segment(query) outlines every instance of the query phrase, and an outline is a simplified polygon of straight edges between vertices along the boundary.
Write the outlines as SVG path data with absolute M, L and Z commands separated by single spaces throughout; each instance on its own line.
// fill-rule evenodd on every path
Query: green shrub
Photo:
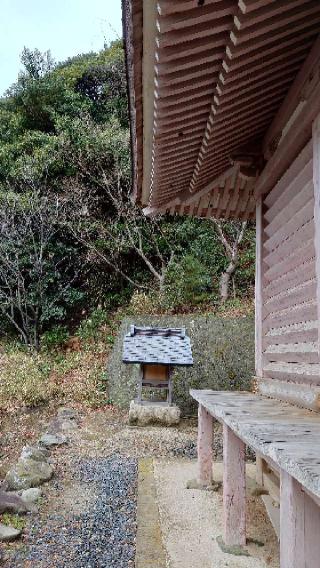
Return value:
M 42 336 L 42 347 L 49 349 L 54 349 L 60 347 L 66 343 L 69 337 L 69 333 L 66 327 L 61 325 L 58 325 L 45 332 Z
M 170 309 L 187 305 L 197 305 L 208 299 L 209 293 L 212 288 L 211 277 L 210 273 L 206 266 L 193 255 L 186 255 L 178 262 L 172 263 L 167 273 L 166 277 L 164 297 L 164 303 L 165 307 Z
M 101 335 L 101 328 L 109 323 L 109 316 L 107 312 L 100 307 L 98 307 L 92 311 L 90 315 L 86 319 L 82 321 L 76 334 L 84 341 L 89 340 L 94 340 L 98 339 Z

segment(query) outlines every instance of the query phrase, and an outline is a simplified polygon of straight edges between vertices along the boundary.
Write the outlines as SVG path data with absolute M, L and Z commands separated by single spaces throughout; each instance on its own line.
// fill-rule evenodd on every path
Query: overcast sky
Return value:
M 32 49 L 37 48 L 41 51 L 51 50 L 53 58 L 57 61 L 64 60 L 71 56 L 90 51 L 97 51 L 103 48 L 104 41 L 111 40 L 122 36 L 121 11 L 121 0 L 0 0 L 1 6 L 0 31 L 0 95 L 16 80 L 18 73 L 21 68 L 20 59 L 20 54 L 24 46 Z

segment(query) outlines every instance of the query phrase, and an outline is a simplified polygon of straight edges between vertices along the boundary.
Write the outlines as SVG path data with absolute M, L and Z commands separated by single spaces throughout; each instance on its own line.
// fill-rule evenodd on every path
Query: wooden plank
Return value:
M 233 15 L 236 13 L 237 8 L 233 1 L 234 0 L 224 0 L 223 2 L 205 3 L 200 10 L 198 5 L 192 7 L 188 10 L 177 13 L 164 15 L 160 14 L 157 21 L 157 27 L 160 34 L 174 32 L 178 30 L 184 30 L 189 27 L 196 27 L 206 23 L 214 18 L 220 18 L 224 16 Z
M 279 362 L 292 363 L 306 363 L 310 364 L 319 362 L 319 356 L 317 351 L 303 351 L 301 347 L 301 351 L 290 351 L 286 352 L 280 351 L 282 352 L 267 351 L 263 353 L 263 359 L 265 363 Z
M 226 545 L 238 545 L 242 546 L 246 544 L 246 489 L 245 466 L 245 445 L 225 423 L 223 426 L 223 500 L 224 522 L 224 540 Z
M 267 466 L 263 471 L 263 486 L 268 490 L 269 494 L 275 501 L 280 502 L 280 485 L 278 476 L 269 468 Z
M 272 281 L 279 282 L 279 278 L 282 277 L 301 266 L 302 258 L 305 262 L 309 262 L 313 261 L 315 255 L 313 233 L 312 237 L 304 242 L 302 240 L 302 246 L 297 245 L 293 251 L 288 251 L 286 256 L 282 260 L 277 257 L 274 261 L 271 261 L 270 268 L 264 272 L 265 281 L 269 280 L 271 286 Z M 270 257 L 274 256 L 272 253 Z
M 301 372 L 297 372 L 297 364 L 287 363 L 283 363 L 282 366 L 283 367 L 287 365 L 285 369 L 281 370 L 277 370 L 274 366 L 278 363 L 271 363 L 263 369 L 263 375 L 267 378 L 273 379 L 277 379 L 281 381 L 294 382 L 300 383 L 307 384 L 319 385 L 320 381 L 320 371 L 318 368 L 317 373 L 312 373 L 312 369 L 309 367 L 317 367 L 317 365 L 303 365 Z
M 286 217 L 287 221 L 274 233 L 265 241 L 264 246 L 266 250 L 271 251 L 277 248 L 284 241 L 292 236 L 295 232 L 309 221 L 314 218 L 314 201 L 313 196 L 305 204 L 301 209 L 299 209 L 291 218 L 289 215 Z
M 314 212 L 315 234 L 315 268 L 317 283 L 317 290 L 316 294 L 317 300 L 318 326 L 319 333 L 320 331 L 320 116 L 319 114 L 313 125 L 313 160 L 314 168 L 313 172 L 314 190 Z M 320 333 L 318 334 L 318 351 L 320 356 Z
M 228 15 L 214 19 L 214 29 L 212 19 L 206 19 L 208 20 L 193 27 L 191 26 L 174 31 L 170 31 L 159 34 L 157 38 L 157 45 L 160 49 L 171 46 L 175 46 L 177 48 L 181 43 L 190 42 L 194 40 L 207 38 L 210 37 L 214 42 L 214 38 L 231 30 L 232 24 L 232 19 Z
M 291 8 L 298 7 L 302 7 L 303 4 L 305 4 L 305 0 L 282 0 L 282 3 L 277 2 L 273 2 L 268 4 L 267 6 L 263 6 L 255 10 L 251 15 L 251 17 L 238 13 L 235 17 L 235 25 L 237 29 L 241 30 L 246 29 L 258 23 L 262 23 L 272 17 L 277 15 L 280 21 L 282 14 L 287 12 Z
M 299 115 L 294 122 L 289 130 L 283 138 L 276 151 L 270 159 L 257 181 L 256 188 L 256 195 L 267 194 L 283 174 L 290 166 L 295 158 L 299 154 L 310 139 L 312 132 L 312 124 L 320 111 L 320 81 L 311 94 L 306 104 Z
M 280 278 L 274 280 L 264 288 L 264 296 L 266 301 L 279 294 L 282 292 L 289 290 L 311 279 L 315 278 L 315 263 L 313 259 L 311 261 L 305 262 L 298 267 L 288 272 L 284 271 Z
M 191 396 L 207 409 L 210 414 L 228 426 L 244 443 L 252 448 L 261 455 L 294 477 L 316 496 L 320 496 L 320 462 L 319 458 L 320 446 L 320 422 L 318 414 L 305 409 L 259 395 L 251 393 L 212 391 L 208 390 L 202 391 L 190 390 Z
M 269 237 L 281 228 L 286 221 L 294 215 L 304 206 L 306 202 L 313 198 L 314 194 L 313 188 L 312 171 L 312 161 L 310 164 L 310 174 L 309 180 L 305 185 L 300 187 L 295 196 L 293 191 L 288 192 L 283 203 L 279 203 L 280 199 L 276 203 L 276 213 L 273 218 L 269 217 L 269 221 L 266 227 L 266 233 Z
M 319 4 L 317 0 L 310 0 L 304 3 L 303 9 L 297 6 L 292 10 L 289 10 L 280 17 L 276 15 L 270 18 L 266 17 L 264 21 L 254 24 L 246 29 L 239 31 L 233 28 L 230 35 L 231 41 L 237 46 L 251 41 L 256 38 L 261 39 L 261 36 L 266 37 L 270 34 L 280 37 L 292 26 L 298 25 L 304 21 L 307 23 L 308 17 L 316 16 L 320 9 Z M 263 7 L 262 10 L 266 10 Z
M 276 2 L 276 0 L 239 0 L 239 6 L 242 12 L 246 14 L 250 13 L 252 11 Z
M 210 486 L 212 483 L 212 453 L 213 431 L 213 421 L 212 417 L 204 407 L 199 403 L 198 412 L 198 441 L 197 445 L 198 457 L 198 480 L 201 485 L 206 486 Z
M 314 327 L 310 327 L 300 330 L 295 329 L 287 331 L 286 332 L 269 335 L 264 335 L 263 340 L 263 348 L 266 349 L 270 345 L 284 345 L 290 343 L 313 342 L 318 341 L 318 329 L 317 322 L 309 322 L 309 324 L 314 325 Z
M 320 525 L 320 507 L 314 502 L 313 498 L 304 491 L 302 485 L 292 477 L 285 472 L 281 470 L 281 495 L 280 518 L 280 562 L 281 568 L 316 568 L 319 566 L 320 548 L 320 541 L 319 537 Z
M 319 36 L 305 62 L 297 76 L 286 98 L 277 113 L 264 139 L 263 145 L 265 153 L 267 153 L 274 140 L 279 138 L 283 129 L 301 100 L 303 95 L 303 91 L 305 84 L 309 82 L 313 74 L 312 71 L 319 62 L 320 56 L 320 36 Z
M 305 560 L 305 535 L 304 512 L 304 496 L 301 485 L 290 475 L 281 469 L 280 481 L 281 485 L 280 526 L 280 564 L 281 568 L 301 568 L 306 567 Z
M 317 284 L 314 278 L 314 280 L 307 281 L 307 282 L 297 288 L 292 289 L 287 291 L 279 296 L 274 297 L 266 303 L 264 303 L 263 313 L 263 317 L 265 317 L 272 313 L 276 313 L 281 310 L 301 304 L 302 302 L 306 302 L 311 300 L 316 299 Z
M 314 238 L 314 232 L 315 230 L 313 217 L 309 222 L 305 223 L 302 227 L 295 232 L 291 238 L 285 241 L 280 245 L 273 251 L 272 251 L 264 257 L 264 262 L 270 267 L 276 263 L 283 260 L 297 248 L 303 243 L 309 240 Z M 302 258 L 301 256 L 300 260 L 301 262 Z
M 296 307 L 285 312 L 281 312 L 269 315 L 263 322 L 263 330 L 269 330 L 274 328 L 292 325 L 298 323 L 311 321 L 316 320 L 318 316 L 317 311 L 317 306 L 315 302 L 307 304 L 302 304 Z
M 280 508 L 275 506 L 274 504 L 274 500 L 269 496 L 271 495 L 262 495 L 261 498 L 266 508 L 267 513 L 271 523 L 274 529 L 277 536 L 278 540 L 280 540 Z
M 315 411 L 320 412 L 320 388 L 315 386 L 309 385 L 298 384 L 290 382 L 281 381 L 274 379 L 268 379 L 262 378 L 258 380 L 258 392 L 263 395 L 280 400 L 305 408 Z
M 320 508 L 319 503 L 316 503 L 313 494 L 310 495 L 306 492 L 304 492 L 304 522 L 305 528 L 304 532 L 305 538 L 305 544 L 304 548 L 305 554 L 305 566 L 308 568 L 316 568 L 319 566 L 320 550 L 320 541 L 319 537 L 320 531 Z
M 262 311 L 263 307 L 262 290 L 262 272 L 263 268 L 262 263 L 263 237 L 263 223 L 262 202 L 262 198 L 259 198 L 256 206 L 256 261 L 255 284 L 255 371 L 257 376 L 261 376 L 262 372 L 262 338 L 263 334 L 262 329 Z
M 299 192 L 301 187 L 305 185 L 312 177 L 312 165 L 309 164 L 312 162 L 312 143 L 310 141 L 294 161 L 269 194 L 265 198 L 265 202 L 268 208 L 266 215 L 267 221 L 271 221 L 279 210 L 283 208 L 288 202 L 289 196 L 295 195 Z

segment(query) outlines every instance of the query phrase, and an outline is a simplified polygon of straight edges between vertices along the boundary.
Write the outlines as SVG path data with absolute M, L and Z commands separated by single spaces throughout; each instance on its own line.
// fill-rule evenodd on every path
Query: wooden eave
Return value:
M 124 23 L 130 102 L 134 176 L 134 198 L 151 214 L 161 213 L 246 219 L 254 218 L 256 195 L 266 192 L 288 166 L 285 151 L 276 164 L 270 164 L 275 149 L 284 139 L 285 128 L 302 112 L 308 125 L 314 114 L 300 103 L 310 97 L 316 102 L 318 93 L 314 94 L 314 70 L 319 81 L 320 43 L 316 41 L 320 31 L 320 4 L 319 0 L 194 0 L 124 0 Z M 289 158 L 293 159 L 301 149 L 301 133 L 297 125 L 293 140 L 289 140 Z M 308 127 L 302 138 L 307 138 Z

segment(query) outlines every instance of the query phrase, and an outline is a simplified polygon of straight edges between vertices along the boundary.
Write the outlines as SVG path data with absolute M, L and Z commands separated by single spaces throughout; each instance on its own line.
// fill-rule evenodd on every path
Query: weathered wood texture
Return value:
M 319 227 L 315 223 L 315 212 L 314 169 L 313 147 L 318 145 L 309 141 L 303 150 L 264 200 L 264 222 L 261 239 L 263 243 L 260 262 L 262 286 L 262 333 L 261 348 L 262 372 L 257 367 L 257 375 L 266 379 L 257 386 L 263 394 L 283 399 L 287 396 L 288 401 L 319 411 L 317 396 L 310 391 L 301 391 L 303 385 L 320 385 L 320 371 L 317 294 L 319 294 L 317 272 L 316 249 Z M 267 380 L 276 379 L 275 383 L 268 388 Z
M 286 472 L 281 470 L 281 496 L 280 519 L 280 560 L 281 568 L 318 568 L 320 555 L 320 509 L 309 496 L 303 490 L 302 485 Z
M 273 463 L 291 475 L 313 494 L 320 498 L 320 418 L 317 413 L 304 409 L 296 407 L 288 403 L 271 399 L 255 394 L 241 392 L 203 391 L 190 390 L 190 394 L 202 406 L 201 417 L 205 409 L 213 416 L 227 425 L 244 442 L 261 455 L 271 459 Z
M 315 200 L 314 201 L 315 234 L 315 271 L 317 286 L 316 294 L 317 300 L 318 322 L 318 334 L 319 334 L 320 316 L 320 114 L 313 124 L 313 171 L 314 193 Z M 320 334 L 318 336 L 318 352 L 320 355 Z
M 212 482 L 212 453 L 213 431 L 213 422 L 212 415 L 199 403 L 198 412 L 198 441 L 197 445 L 198 457 L 198 481 L 204 485 L 210 485 Z
M 258 146 L 255 142 L 264 139 L 268 158 L 283 138 L 283 145 L 274 165 L 269 166 L 260 183 L 270 188 L 305 142 L 311 128 L 312 114 L 319 99 L 314 94 L 315 104 L 309 106 L 302 104 L 307 100 L 312 77 L 317 78 L 316 55 L 307 56 L 319 33 L 320 5 L 316 0 L 287 0 L 280 2 L 269 0 L 160 0 L 153 2 L 146 0 L 131 0 L 133 16 L 129 11 L 126 15 L 127 43 L 132 44 L 131 52 L 127 47 L 130 76 L 130 93 L 131 113 L 138 125 L 132 131 L 139 136 L 134 152 L 136 194 L 149 213 L 170 211 L 170 213 L 231 218 L 253 218 L 255 210 L 253 186 Z M 225 185 L 212 183 L 229 169 L 231 156 L 253 142 L 255 147 L 252 159 L 251 180 L 231 175 Z M 285 139 L 288 122 L 293 122 L 293 135 Z M 143 8 L 144 17 L 135 21 L 133 15 Z M 141 64 L 131 67 L 140 51 Z M 142 138 L 148 143 L 144 153 L 141 149 Z M 298 121 L 297 105 L 304 120 Z M 157 10 L 155 27 L 154 22 L 153 5 Z M 285 98 L 293 84 L 291 97 Z M 306 80 L 303 71 L 306 65 L 308 71 Z
M 298 384 L 284 381 L 264 379 L 258 379 L 258 387 L 259 393 L 269 397 L 288 402 L 292 404 L 316 411 L 320 412 L 320 387 L 307 384 Z
M 263 227 L 262 198 L 259 198 L 256 207 L 256 262 L 255 285 L 255 365 L 256 375 L 261 378 L 263 369 L 262 360 L 262 344 L 263 340 L 262 317 L 263 312 L 262 299 L 262 290 L 263 282 L 262 284 L 263 272 L 262 262 L 263 252 Z
M 246 544 L 246 491 L 245 468 L 245 445 L 234 433 L 228 426 L 224 424 L 223 429 L 223 500 L 224 522 L 224 540 L 226 545 L 239 545 L 241 546 Z

